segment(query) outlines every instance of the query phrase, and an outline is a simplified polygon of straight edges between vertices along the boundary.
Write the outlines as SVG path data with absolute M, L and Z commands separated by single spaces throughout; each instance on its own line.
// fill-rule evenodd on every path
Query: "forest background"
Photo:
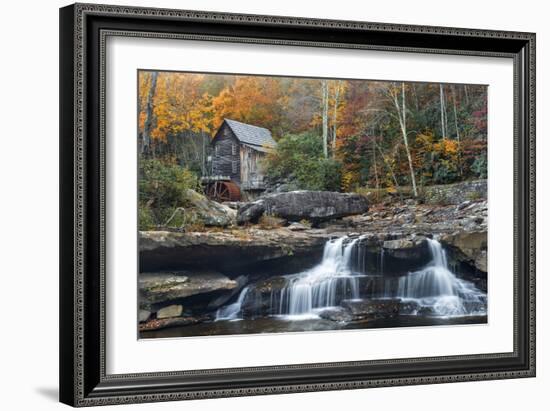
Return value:
M 185 200 L 182 196 L 188 188 L 201 192 L 200 178 L 210 174 L 208 159 L 212 150 L 210 142 L 225 118 L 270 129 L 278 147 L 265 158 L 263 166 L 269 181 L 282 181 L 294 189 L 333 191 L 383 194 L 399 193 L 421 199 L 423 187 L 438 184 L 446 184 L 487 177 L 487 86 L 480 85 L 325 79 L 145 71 L 139 71 L 138 127 L 139 167 L 139 205 L 140 229 L 148 229 L 162 225 Z

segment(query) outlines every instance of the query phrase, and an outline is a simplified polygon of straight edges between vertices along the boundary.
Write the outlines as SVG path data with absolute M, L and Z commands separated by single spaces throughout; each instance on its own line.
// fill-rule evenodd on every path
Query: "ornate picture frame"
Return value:
M 83 4 L 76 4 L 60 9 L 60 235 L 60 401 L 69 405 L 85 406 L 346 389 L 529 377 L 535 377 L 535 34 L 531 33 L 328 20 Z M 364 360 L 250 367 L 112 374 L 106 372 L 106 248 L 105 237 L 109 226 L 106 214 L 106 106 L 106 39 L 111 36 L 208 41 L 348 49 L 357 49 L 442 55 L 477 56 L 512 59 L 514 76 L 514 173 L 514 225 L 513 351 L 449 356 Z

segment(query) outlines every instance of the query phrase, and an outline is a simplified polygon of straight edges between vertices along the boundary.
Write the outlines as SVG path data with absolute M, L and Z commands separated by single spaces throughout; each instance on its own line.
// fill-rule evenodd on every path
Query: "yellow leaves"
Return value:
M 251 76 L 236 77 L 235 82 L 220 92 L 220 94 L 212 99 L 212 108 L 214 129 L 220 126 L 224 118 L 229 118 L 240 121 L 254 124 L 269 128 L 276 126 L 279 100 L 284 97 L 281 93 L 278 79 L 274 78 L 267 78 Z
M 341 184 L 342 191 L 349 192 L 352 188 L 354 184 L 358 182 L 358 173 L 357 173 L 353 171 L 346 171 L 342 173 Z
M 444 139 L 437 143 L 434 147 L 435 149 L 443 154 L 443 155 L 448 156 L 453 156 L 457 154 L 459 149 L 459 144 L 456 140 Z
M 190 130 L 194 132 L 211 132 L 212 127 L 211 116 L 211 97 L 206 94 L 201 94 L 200 88 L 205 76 L 201 74 L 179 73 L 171 73 L 161 72 L 158 77 L 157 84 L 153 100 L 154 126 L 151 132 L 151 138 L 166 141 L 168 135 L 173 135 Z M 145 101 L 150 85 L 150 72 L 140 72 L 139 81 L 139 92 L 140 102 Z M 139 123 L 140 130 L 143 130 L 145 104 L 140 104 Z
M 414 148 L 414 166 L 421 171 L 421 176 L 425 181 L 429 181 L 435 178 L 442 178 L 443 169 L 445 169 L 445 173 L 456 173 L 460 166 L 462 146 L 459 141 L 446 138 L 438 140 L 435 138 L 432 132 L 428 131 L 416 136 Z
M 415 139 L 415 143 L 417 155 L 423 155 L 428 152 L 433 152 L 440 155 L 445 157 L 449 157 L 457 155 L 460 149 L 460 144 L 457 140 L 453 140 L 445 138 L 435 142 L 435 138 L 432 132 L 428 131 L 424 133 L 418 134 Z
M 417 145 L 426 148 L 430 147 L 433 145 L 434 139 L 433 133 L 429 131 L 427 131 L 427 132 L 419 134 L 417 134 L 415 140 Z

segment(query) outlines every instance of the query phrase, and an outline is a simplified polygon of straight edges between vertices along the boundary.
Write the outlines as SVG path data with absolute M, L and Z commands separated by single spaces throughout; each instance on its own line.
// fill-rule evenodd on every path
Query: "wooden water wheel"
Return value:
M 206 193 L 209 198 L 219 202 L 228 201 L 240 201 L 241 197 L 240 190 L 238 186 L 234 183 L 230 181 L 216 181 L 208 183 L 206 189 Z

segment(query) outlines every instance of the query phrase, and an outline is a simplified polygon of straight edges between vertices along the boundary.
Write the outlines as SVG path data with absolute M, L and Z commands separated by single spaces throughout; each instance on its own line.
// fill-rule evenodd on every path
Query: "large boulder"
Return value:
M 268 195 L 245 205 L 238 210 L 237 219 L 237 224 L 256 223 L 263 214 L 278 217 L 290 221 L 308 220 L 312 222 L 318 222 L 347 216 L 357 214 L 362 214 L 368 211 L 368 202 L 365 196 L 353 193 L 344 193 L 321 191 L 290 191 L 292 192 L 277 193 Z
M 442 236 L 441 241 L 442 243 L 454 251 L 453 256 L 457 261 L 471 263 L 477 269 L 483 272 L 487 272 L 487 231 L 458 231 L 454 233 Z
M 231 225 L 235 222 L 236 214 L 236 210 L 224 204 L 213 201 L 191 189 L 187 189 L 184 194 L 185 207 L 179 208 L 176 212 L 182 213 L 189 220 L 198 222 L 207 226 L 226 227 Z

